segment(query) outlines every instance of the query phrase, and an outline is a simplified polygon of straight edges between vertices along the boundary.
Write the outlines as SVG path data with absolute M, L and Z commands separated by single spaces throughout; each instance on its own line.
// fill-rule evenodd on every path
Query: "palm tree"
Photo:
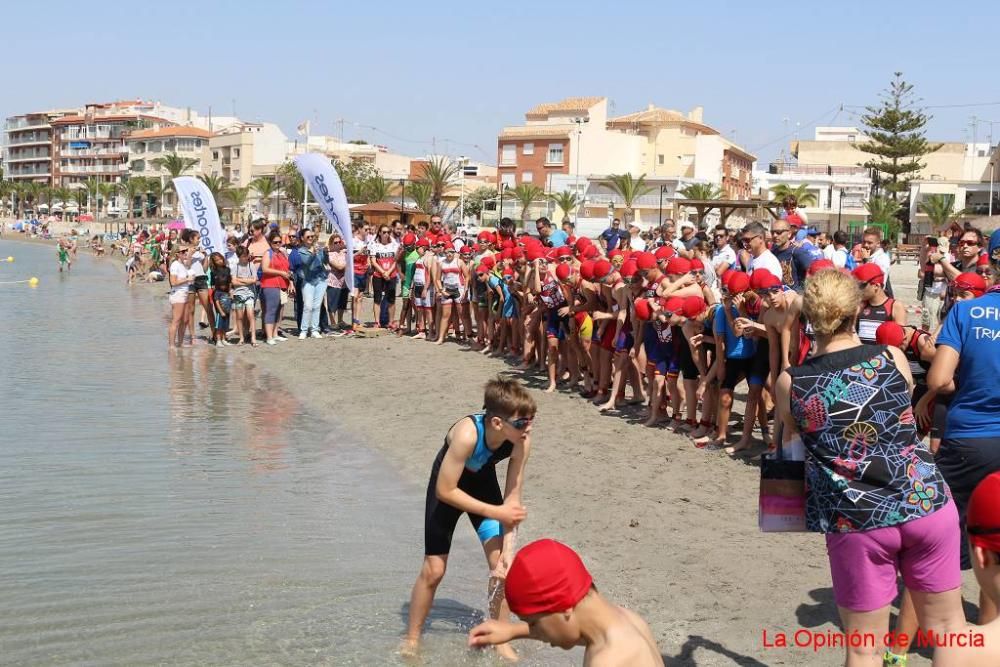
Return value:
M 428 183 L 431 187 L 431 200 L 432 212 L 441 214 L 442 199 L 446 190 L 453 185 L 459 173 L 459 164 L 442 155 L 441 157 L 433 158 L 423 165 L 424 169 L 422 180 Z
M 928 216 L 931 224 L 931 232 L 936 233 L 946 227 L 958 214 L 954 209 L 954 195 L 946 194 L 934 194 L 927 197 L 918 204 L 918 210 Z
M 203 174 L 198 177 L 205 185 L 215 199 L 217 210 L 221 216 L 220 198 L 230 186 L 228 180 L 220 176 L 214 175 L 207 175 Z
M 342 185 L 344 188 L 346 198 L 349 203 L 365 203 L 367 186 L 366 182 L 361 179 L 352 177 L 342 178 Z
M 512 198 L 520 204 L 521 208 L 521 217 L 520 215 L 523 224 L 526 220 L 529 208 L 533 201 L 542 197 L 544 193 L 540 187 L 527 183 L 523 183 L 515 187 L 511 193 Z
M 800 207 L 816 204 L 817 200 L 815 195 L 808 191 L 808 184 L 801 184 L 793 188 L 786 184 L 778 184 L 770 188 L 771 195 L 774 202 L 781 203 L 785 197 L 790 196 L 794 197 Z
M 153 200 L 152 212 L 154 217 L 158 217 L 160 213 L 160 208 L 163 196 L 163 185 L 159 178 L 143 178 L 145 187 L 144 192 L 146 196 L 143 207 L 145 212 L 149 212 L 149 197 Z
M 44 187 L 42 183 L 36 182 L 29 182 L 22 185 L 22 190 L 21 192 L 24 203 L 34 206 L 38 199 L 42 188 Z
M 56 187 L 52 189 L 52 200 L 60 203 L 65 218 L 67 208 L 73 197 L 73 191 L 66 187 Z
M 372 176 L 364 182 L 364 198 L 367 203 L 381 202 L 390 199 L 393 182 L 386 179 L 380 176 Z
M 432 188 L 431 184 L 423 181 L 411 181 L 405 187 L 405 194 L 411 197 L 419 210 L 424 213 L 432 213 Z
M 116 184 L 108 182 L 103 182 L 98 185 L 99 206 L 99 210 L 107 207 L 110 198 L 117 192 L 118 188 Z
M 872 197 L 864 204 L 872 222 L 886 224 L 888 224 L 895 219 L 896 214 L 900 211 L 901 205 L 891 198 L 879 195 Z
M 568 219 L 572 212 L 579 205 L 579 199 L 577 194 L 569 191 L 563 191 L 559 193 L 547 195 L 548 197 L 563 213 L 563 217 Z
M 223 193 L 224 198 L 231 204 L 231 223 L 235 225 L 242 216 L 243 208 L 249 195 L 250 187 L 231 187 L 226 189 Z
M 3 179 L 2 175 L 3 173 L 1 168 L 0 171 L 0 216 L 6 213 L 5 200 L 13 193 L 13 182 Z
M 652 191 L 654 188 L 645 184 L 645 174 L 640 175 L 637 180 L 629 173 L 619 175 L 613 174 L 608 177 L 610 187 L 614 191 L 622 198 L 625 207 L 624 220 L 626 225 L 634 219 L 633 205 L 638 198 Z
M 163 189 L 164 192 L 173 192 L 173 179 L 180 176 L 198 164 L 198 160 L 194 158 L 188 158 L 180 156 L 175 152 L 153 160 L 150 163 L 158 169 L 162 169 L 168 173 L 168 182 Z
M 85 187 L 80 187 L 72 190 L 72 198 L 77 203 L 78 213 L 84 212 L 83 211 L 86 207 L 89 200 L 89 193 Z
M 253 180 L 249 185 L 252 190 L 256 192 L 259 201 L 263 206 L 263 215 L 268 219 L 271 205 L 270 201 L 279 188 L 274 178 L 267 176 L 262 176 Z
M 100 182 L 96 178 L 92 177 L 86 180 L 83 185 L 89 196 L 89 206 L 91 214 L 95 214 L 95 207 L 98 199 Z
M 719 199 L 722 193 L 721 188 L 713 184 L 690 184 L 680 189 L 677 192 L 687 199 L 701 201 Z M 709 205 L 695 205 L 699 226 L 703 225 L 704 219 L 709 212 L 716 207 Z
M 304 200 L 305 184 L 304 180 L 295 165 L 290 162 L 285 162 L 277 171 L 276 177 L 286 198 L 289 202 L 297 211 L 301 209 L 301 205 Z
M 131 177 L 119 184 L 119 189 L 127 203 L 128 216 L 133 217 L 135 210 L 135 200 L 143 194 L 145 186 L 142 177 Z

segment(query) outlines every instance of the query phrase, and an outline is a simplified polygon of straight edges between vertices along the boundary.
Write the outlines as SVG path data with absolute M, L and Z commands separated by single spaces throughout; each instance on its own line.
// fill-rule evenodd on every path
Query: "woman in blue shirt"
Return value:
M 967 541 L 964 537 L 967 504 L 973 490 L 982 479 L 1000 469 L 1000 392 L 996 389 L 1000 376 L 1000 285 L 994 285 L 981 297 L 955 303 L 947 315 L 937 339 L 937 352 L 927 377 L 929 393 L 947 393 L 954 387 L 941 446 L 937 454 L 937 463 L 951 489 L 958 508 L 963 532 L 962 547 L 962 569 L 970 569 Z M 979 624 L 987 623 L 997 617 L 997 608 L 987 596 L 980 594 Z M 991 267 L 995 277 L 1000 269 L 1000 257 L 993 257 Z M 991 250 L 1000 245 L 1000 237 L 995 233 L 990 245 Z

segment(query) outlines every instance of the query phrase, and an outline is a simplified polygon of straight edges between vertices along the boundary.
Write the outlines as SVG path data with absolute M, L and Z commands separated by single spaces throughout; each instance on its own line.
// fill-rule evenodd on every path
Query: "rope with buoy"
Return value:
M 31 287 L 36 287 L 39 283 L 39 279 L 36 277 L 31 277 L 30 279 L 11 281 L 0 281 L 0 285 L 27 284 Z

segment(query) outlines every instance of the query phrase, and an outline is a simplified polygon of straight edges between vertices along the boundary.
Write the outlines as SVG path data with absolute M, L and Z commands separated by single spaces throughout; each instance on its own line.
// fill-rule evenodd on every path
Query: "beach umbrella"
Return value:
M 84 213 L 86 214 L 81 214 L 79 217 L 79 221 L 82 222 L 91 222 L 95 221 L 93 215 Z
M 185 229 L 185 225 L 183 221 L 179 220 L 175 220 L 168 223 L 167 228 L 169 230 L 181 230 Z

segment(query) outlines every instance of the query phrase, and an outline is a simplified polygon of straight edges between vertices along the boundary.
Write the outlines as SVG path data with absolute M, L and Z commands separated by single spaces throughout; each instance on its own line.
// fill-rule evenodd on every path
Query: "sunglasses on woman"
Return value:
M 973 240 L 962 240 L 957 244 L 961 247 L 976 247 L 980 245 L 979 241 Z

